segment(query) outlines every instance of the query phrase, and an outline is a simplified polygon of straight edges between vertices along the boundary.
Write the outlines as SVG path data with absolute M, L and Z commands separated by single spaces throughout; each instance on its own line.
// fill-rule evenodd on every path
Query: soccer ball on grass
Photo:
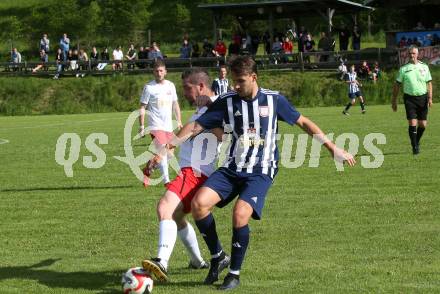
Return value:
M 122 275 L 122 281 L 121 281 L 124 294 L 148 294 L 152 292 L 153 286 L 153 281 L 149 273 L 150 272 L 145 271 L 142 267 L 136 267 L 134 268 L 130 268 L 127 272 Z

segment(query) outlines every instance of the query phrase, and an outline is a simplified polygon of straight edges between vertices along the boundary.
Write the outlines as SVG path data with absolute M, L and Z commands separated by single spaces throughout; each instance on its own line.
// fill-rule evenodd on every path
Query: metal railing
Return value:
M 352 64 L 359 65 L 364 59 L 370 64 L 377 61 L 382 68 L 395 67 L 399 66 L 397 50 L 392 49 L 376 48 L 354 51 L 329 51 L 303 52 L 290 54 L 276 53 L 268 55 L 258 55 L 254 57 L 260 70 L 271 69 L 285 69 L 301 71 L 336 71 L 342 59 L 346 65 Z M 59 73 L 64 76 L 87 75 L 110 75 L 115 73 L 128 74 L 138 74 L 151 72 L 155 60 L 147 59 L 130 61 L 125 60 L 121 61 L 96 60 L 82 61 L 76 61 L 76 66 L 73 67 L 71 62 L 46 62 L 44 63 L 36 61 L 16 63 L 6 62 L 0 64 L 0 76 L 53 76 L 57 74 L 58 70 L 58 65 L 62 65 L 63 69 Z M 208 69 L 215 69 L 222 64 L 226 64 L 231 57 L 226 57 L 177 58 L 164 58 L 168 71 L 179 71 L 196 66 Z M 39 65 L 43 65 L 41 69 L 33 74 L 32 70 Z M 121 64 L 116 70 L 113 70 L 113 64 Z

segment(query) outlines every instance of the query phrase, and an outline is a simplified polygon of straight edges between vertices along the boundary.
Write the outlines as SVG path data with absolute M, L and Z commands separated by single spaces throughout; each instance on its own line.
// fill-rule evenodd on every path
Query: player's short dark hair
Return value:
M 184 71 L 183 72 L 181 76 L 182 80 L 188 80 L 191 84 L 196 85 L 200 83 L 202 83 L 208 86 L 210 86 L 211 83 L 210 78 L 208 73 L 205 69 L 198 67 L 193 67 Z
M 257 74 L 257 66 L 255 61 L 249 56 L 238 56 L 231 59 L 229 67 L 230 67 L 231 72 L 238 76 L 243 75 L 250 74 L 254 73 Z
M 155 69 L 159 67 L 166 67 L 165 63 L 162 59 L 158 59 L 154 62 L 153 69 Z

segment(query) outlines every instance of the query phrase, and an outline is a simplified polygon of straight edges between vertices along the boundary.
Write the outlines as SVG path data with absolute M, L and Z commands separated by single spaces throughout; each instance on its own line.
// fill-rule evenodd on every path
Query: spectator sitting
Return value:
M 13 71 L 17 71 L 19 69 L 18 64 L 22 62 L 22 57 L 20 53 L 21 52 L 18 52 L 17 48 L 13 48 L 13 50 L 11 52 L 11 60 L 12 66 Z
M 40 50 L 40 59 L 41 63 L 39 63 L 33 70 L 32 68 L 32 73 L 34 73 L 41 69 L 41 68 L 45 67 L 45 63 L 49 62 L 48 61 L 48 56 L 44 50 Z
M 57 67 L 57 71 L 53 79 L 58 79 L 60 75 L 63 70 L 64 66 L 63 65 L 64 59 L 65 61 L 63 50 L 60 48 L 59 47 L 55 56 L 56 65 Z
M 372 72 L 372 78 L 373 82 L 375 82 L 379 79 L 381 75 L 381 71 L 379 65 L 380 64 L 376 61 L 375 60 Z
M 48 55 L 50 48 L 50 40 L 48 38 L 47 34 L 43 34 L 43 36 L 40 40 L 40 50 L 45 50 L 45 51 Z
M 148 50 L 147 50 L 142 46 L 139 48 L 138 59 L 140 62 L 137 63 L 137 67 L 141 69 L 143 69 L 147 67 L 147 63 L 146 62 L 148 58 Z
M 157 43 L 155 42 L 153 42 L 149 51 L 148 56 L 149 59 L 157 60 L 158 59 L 163 59 L 163 56 Z
M 216 56 L 219 56 L 224 57 L 226 54 L 227 49 L 225 43 L 221 40 L 223 39 L 218 39 L 218 40 L 214 49 Z
M 275 54 L 279 54 L 283 52 L 283 45 L 281 41 L 280 41 L 278 37 L 275 37 L 275 39 L 272 45 L 272 53 Z
M 191 56 L 192 46 L 188 41 L 187 39 L 184 39 L 182 45 L 180 49 L 180 58 L 190 58 Z
M 283 58 L 283 62 L 287 63 L 288 61 L 289 56 L 293 53 L 293 44 L 290 40 L 289 37 L 285 37 L 283 42 L 282 44 Z
M 210 43 L 209 42 L 207 38 L 205 38 L 204 41 L 202 48 L 203 48 L 202 57 L 214 57 L 214 48 L 212 44 Z
M 69 50 L 69 54 L 68 58 L 70 66 L 70 69 L 73 71 L 77 71 L 79 66 L 78 65 L 78 50 L 74 49 L 76 50 Z
M 114 49 L 112 54 L 113 60 L 114 61 L 112 65 L 113 70 L 122 70 L 122 66 L 123 56 L 122 48 L 123 47 L 119 46 L 118 47 Z
M 86 53 L 83 49 L 80 49 L 79 52 L 78 56 L 79 66 L 79 70 L 86 71 L 88 68 L 88 57 Z M 85 73 L 78 73 L 77 72 L 76 77 L 84 77 L 85 75 Z
M 130 69 L 134 69 L 135 64 L 134 63 L 135 59 L 136 61 L 137 53 L 135 49 L 134 44 L 130 44 L 129 50 L 127 52 L 126 56 L 125 56 L 128 61 L 127 64 L 127 68 Z
M 108 51 L 108 47 L 104 48 L 100 55 L 101 55 L 100 58 L 101 62 L 97 65 L 97 68 L 99 71 L 104 70 L 108 63 L 110 59 Z
M 370 69 L 367 63 L 368 62 L 364 60 L 359 68 L 357 73 L 359 78 L 364 80 L 369 78 L 371 73 Z
M 91 69 L 93 70 L 97 68 L 99 58 L 99 54 L 96 47 L 93 47 L 92 50 L 91 54 L 90 52 Z
M 292 54 L 293 52 L 293 43 L 290 41 L 289 37 L 285 37 L 284 40 L 284 42 L 282 44 L 283 53 L 286 54 Z

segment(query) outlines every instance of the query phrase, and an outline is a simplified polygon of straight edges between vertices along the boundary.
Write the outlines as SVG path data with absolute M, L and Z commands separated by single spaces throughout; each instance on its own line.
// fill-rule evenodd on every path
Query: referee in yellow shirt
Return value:
M 395 113 L 397 110 L 397 97 L 401 85 L 403 85 L 404 101 L 408 123 L 409 124 L 408 131 L 411 143 L 413 154 L 419 154 L 419 143 L 427 124 L 428 107 L 431 107 L 433 103 L 432 98 L 432 78 L 428 66 L 422 62 L 418 60 L 418 48 L 414 46 L 409 47 L 410 62 L 402 66 L 399 71 L 393 90 L 392 103 L 392 108 Z

